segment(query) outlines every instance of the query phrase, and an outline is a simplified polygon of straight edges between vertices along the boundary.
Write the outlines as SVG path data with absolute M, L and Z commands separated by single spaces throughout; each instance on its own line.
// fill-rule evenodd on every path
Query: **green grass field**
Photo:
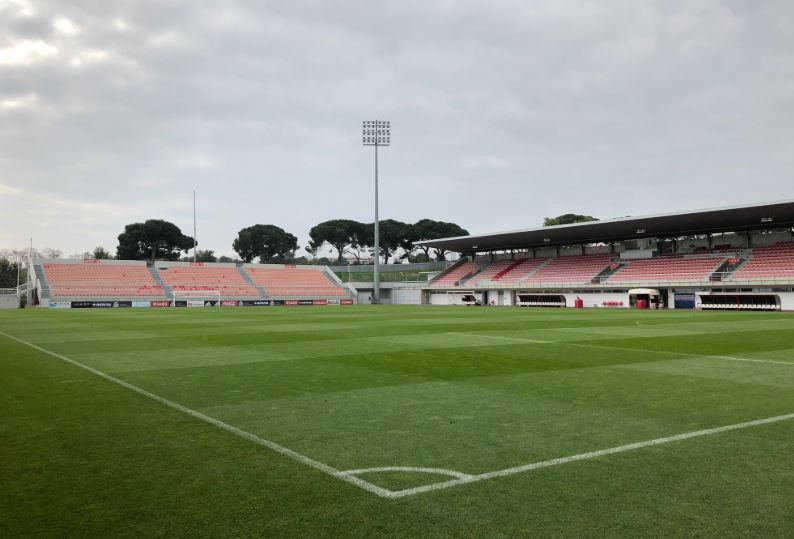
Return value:
M 637 536 L 794 537 L 794 314 L 361 306 L 228 309 L 0 311 L 0 537 L 152 537 L 570 537 Z

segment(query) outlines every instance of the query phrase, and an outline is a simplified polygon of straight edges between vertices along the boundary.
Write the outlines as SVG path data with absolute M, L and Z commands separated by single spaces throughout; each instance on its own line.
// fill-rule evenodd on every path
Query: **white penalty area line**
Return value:
M 562 341 L 548 341 L 511 337 L 487 335 L 459 332 L 448 332 L 444 334 L 450 335 L 465 336 L 479 338 L 505 340 L 530 343 L 559 345 L 595 349 L 611 350 L 644 353 L 670 355 L 681 357 L 694 358 L 717 359 L 734 361 L 785 365 L 794 367 L 794 362 L 759 359 L 745 358 L 730 356 L 720 356 L 686 353 L 669 351 L 599 345 L 588 344 Z
M 0 335 L 89 372 L 99 377 L 130 390 L 164 405 L 230 433 L 272 450 L 303 464 L 382 497 L 392 497 L 392 491 L 380 487 L 306 456 L 268 440 L 165 398 L 60 354 L 41 347 L 30 342 L 0 331 Z

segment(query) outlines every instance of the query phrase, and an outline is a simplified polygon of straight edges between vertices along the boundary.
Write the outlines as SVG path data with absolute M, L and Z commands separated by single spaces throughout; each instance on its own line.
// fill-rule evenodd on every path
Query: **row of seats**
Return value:
M 144 266 L 111 265 L 91 264 L 69 264 L 47 263 L 42 266 L 52 297 L 135 297 L 139 298 L 146 297 L 161 298 L 165 296 L 164 289 L 156 282 L 148 268 Z
M 270 268 L 245 268 L 245 276 L 238 268 L 207 265 L 190 267 L 178 266 L 161 267 L 156 270 L 165 287 L 159 284 L 148 267 L 141 265 L 107 264 L 96 263 L 83 264 L 46 263 L 42 265 L 44 281 L 49 285 L 51 298 L 64 299 L 85 297 L 111 299 L 132 298 L 166 298 L 166 287 L 177 292 L 201 291 L 211 293 L 220 293 L 221 297 L 245 299 L 262 297 L 256 286 L 264 288 L 270 298 L 298 298 L 347 297 L 347 291 L 342 285 L 328 277 L 323 268 L 282 267 Z
M 317 296 L 342 297 L 346 295 L 345 289 L 340 285 L 332 280 L 322 271 L 312 268 L 246 268 L 245 272 L 255 284 L 264 287 L 271 297 L 304 296 Z
M 495 276 L 500 273 L 507 270 L 517 262 L 515 260 L 505 259 L 497 260 L 488 265 L 485 269 L 474 275 L 465 282 L 467 285 L 480 284 L 492 281 Z
M 608 282 L 672 281 L 678 282 L 687 281 L 698 282 L 706 280 L 727 258 L 723 255 L 712 255 L 693 257 L 686 257 L 682 255 L 664 255 L 659 257 L 648 259 L 631 260 L 610 277 Z
M 162 268 L 157 271 L 165 284 L 170 286 L 175 291 L 188 291 L 192 290 L 209 291 L 217 291 L 224 297 L 255 298 L 260 297 L 259 291 L 245 280 L 237 268 L 231 267 L 196 266 L 198 267 L 176 267 Z
M 732 276 L 736 279 L 768 279 L 794 277 L 794 242 L 777 243 L 776 245 L 753 248 L 750 260 Z
M 558 257 L 550 260 L 545 258 L 511 260 L 505 259 L 495 260 L 477 274 L 475 263 L 468 261 L 437 277 L 430 284 L 452 286 L 462 280 L 461 286 L 478 286 L 493 284 L 582 283 L 591 283 L 594 278 L 608 268 L 618 269 L 603 282 L 612 283 L 668 281 L 681 282 L 700 282 L 708 280 L 711 274 L 727 261 L 733 264 L 737 261 L 729 250 L 721 249 L 720 251 L 699 255 L 670 254 L 647 259 L 639 259 L 622 262 L 623 266 L 618 268 L 616 254 L 602 254 Z M 732 277 L 738 279 L 753 279 L 794 277 L 794 242 L 786 242 L 771 246 L 753 248 L 751 260 Z
M 594 277 L 603 271 L 608 266 L 615 255 L 609 254 L 594 254 L 596 255 L 563 256 L 552 259 L 549 263 L 522 281 L 528 283 L 557 282 L 584 283 L 590 283 Z
M 445 285 L 450 286 L 454 285 L 460 281 L 476 272 L 476 264 L 472 261 L 467 261 L 452 268 L 436 277 L 431 283 L 435 285 Z
M 470 285 L 495 284 L 513 284 L 525 277 L 548 260 L 545 258 L 526 258 L 522 259 L 510 260 L 507 259 L 497 260 L 488 265 L 484 270 L 471 277 L 466 283 Z

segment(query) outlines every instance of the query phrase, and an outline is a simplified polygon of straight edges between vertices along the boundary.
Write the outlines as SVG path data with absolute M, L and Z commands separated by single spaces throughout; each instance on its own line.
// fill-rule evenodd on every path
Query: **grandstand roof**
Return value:
M 794 226 L 794 200 L 787 200 L 755 204 L 650 215 L 638 217 L 629 216 L 614 219 L 494 233 L 454 237 L 416 242 L 422 245 L 463 253 L 468 253 L 562 245 L 573 245 L 643 238 L 661 238 L 722 232 L 733 232 L 790 227 Z

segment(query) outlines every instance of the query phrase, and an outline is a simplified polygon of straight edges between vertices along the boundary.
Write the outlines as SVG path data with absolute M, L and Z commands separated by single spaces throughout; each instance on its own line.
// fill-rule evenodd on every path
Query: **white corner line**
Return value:
M 184 406 L 74 360 L 4 332 L 0 331 L 0 335 L 63 361 L 185 414 L 210 424 L 220 429 L 272 450 L 287 457 L 381 497 L 394 499 L 481 481 L 574 462 L 581 461 L 678 441 L 794 419 L 793 413 L 685 433 L 608 448 L 474 475 L 438 468 L 390 467 L 370 468 L 342 471 L 266 439 Z M 380 471 L 406 471 L 441 474 L 456 477 L 451 480 L 429 484 L 418 487 L 396 491 L 383 488 L 361 479 L 354 474 Z M 716 356 L 701 356 L 658 351 L 647 351 L 694 357 L 718 358 Z M 613 348 L 560 342 L 548 344 L 563 344 L 599 348 Z M 502 337 L 506 339 L 536 342 L 525 339 Z M 458 335 L 471 335 L 479 337 L 492 337 L 463 333 Z M 738 358 L 718 357 L 722 359 L 740 359 Z M 626 348 L 629 351 L 646 351 Z
M 393 492 L 343 472 L 323 463 L 268 440 L 170 400 L 103 372 L 60 354 L 46 349 L 27 341 L 1 331 L 0 335 L 85 370 L 95 375 L 199 420 L 203 421 L 220 429 L 250 441 L 308 466 L 372 493 L 385 498 L 393 497 Z
M 418 494 L 500 477 L 504 477 L 534 470 L 626 452 L 637 450 L 644 448 L 706 436 L 794 419 L 794 413 L 695 431 L 618 446 L 524 465 L 427 485 L 393 492 L 387 497 L 396 498 Z
M 357 475 L 367 473 L 396 472 L 404 472 L 421 473 L 451 476 L 460 479 L 466 479 L 473 478 L 474 476 L 453 470 L 438 468 L 417 467 L 403 466 L 385 466 L 383 467 L 377 467 L 346 470 L 340 473 L 344 475 Z
M 514 341 L 519 342 L 550 344 L 596 349 L 623 351 L 642 353 L 670 355 L 682 357 L 694 358 L 715 359 L 744 362 L 763 363 L 785 365 L 794 367 L 794 362 L 759 359 L 745 358 L 730 356 L 721 356 L 697 354 L 658 350 L 600 345 L 561 341 L 546 341 L 512 337 L 487 335 L 459 332 L 449 332 L 445 334 Z

